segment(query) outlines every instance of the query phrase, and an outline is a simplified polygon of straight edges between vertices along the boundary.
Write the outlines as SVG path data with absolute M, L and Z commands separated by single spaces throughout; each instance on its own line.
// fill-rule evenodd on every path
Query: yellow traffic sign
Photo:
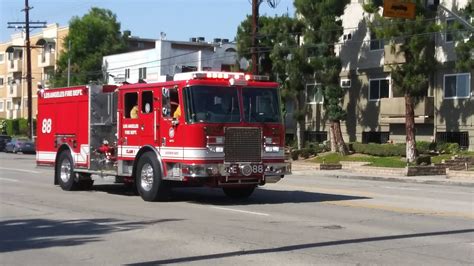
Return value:
M 399 0 L 384 0 L 384 4 L 383 15 L 385 17 L 404 18 L 409 19 L 414 19 L 415 17 L 415 4 L 410 2 L 402 2 Z

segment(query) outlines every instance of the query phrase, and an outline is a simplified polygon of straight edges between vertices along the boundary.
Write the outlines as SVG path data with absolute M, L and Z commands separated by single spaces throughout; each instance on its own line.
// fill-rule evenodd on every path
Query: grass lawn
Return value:
M 366 155 L 358 154 L 343 156 L 337 153 L 325 153 L 327 154 L 322 154 L 312 159 L 311 161 L 317 163 L 338 163 L 341 161 L 350 161 L 369 162 L 368 166 L 383 167 L 403 168 L 406 166 L 406 162 L 400 157 L 379 157 Z

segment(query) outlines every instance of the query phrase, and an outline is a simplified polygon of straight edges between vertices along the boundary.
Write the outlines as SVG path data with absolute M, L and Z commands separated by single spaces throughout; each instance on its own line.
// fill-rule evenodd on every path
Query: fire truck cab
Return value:
M 98 176 L 115 176 L 116 181 L 135 185 L 141 197 L 147 201 L 165 200 L 171 187 L 178 185 L 221 187 L 226 195 L 235 198 L 249 197 L 256 187 L 278 181 L 292 170 L 284 155 L 284 127 L 280 110 L 280 100 L 277 83 L 268 81 L 265 77 L 225 72 L 189 72 L 175 75 L 172 81 L 152 83 L 125 84 L 120 86 L 92 85 L 52 89 L 40 91 L 38 97 L 38 117 L 37 164 L 55 166 L 54 183 L 60 185 L 63 190 L 90 189 L 94 178 Z

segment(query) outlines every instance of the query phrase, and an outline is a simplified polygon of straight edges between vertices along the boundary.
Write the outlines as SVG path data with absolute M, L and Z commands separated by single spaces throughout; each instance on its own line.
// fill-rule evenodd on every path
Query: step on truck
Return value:
M 206 186 L 222 188 L 226 195 L 233 198 L 244 198 L 250 196 L 256 187 L 277 182 L 286 175 L 291 173 L 291 167 L 284 154 L 285 133 L 280 106 L 278 83 L 268 81 L 265 76 L 254 76 L 242 73 L 216 72 L 205 72 L 177 73 L 172 80 L 163 82 L 114 85 L 90 85 L 40 90 L 38 94 L 37 137 L 36 165 L 54 166 L 54 183 L 66 191 L 92 188 L 94 179 L 109 176 L 115 177 L 115 181 L 131 186 L 135 186 L 140 196 L 146 201 L 165 200 L 172 186 Z

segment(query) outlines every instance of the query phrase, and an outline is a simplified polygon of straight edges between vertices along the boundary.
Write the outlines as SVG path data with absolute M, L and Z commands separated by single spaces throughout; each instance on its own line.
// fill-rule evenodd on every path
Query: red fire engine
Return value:
M 172 185 L 179 185 L 221 187 L 227 196 L 237 198 L 250 197 L 256 186 L 277 182 L 292 170 L 284 155 L 284 127 L 280 110 L 280 101 L 277 83 L 268 81 L 267 77 L 224 72 L 205 72 L 177 73 L 172 81 L 152 83 L 125 84 L 120 86 L 102 85 L 91 85 L 43 90 L 38 94 L 37 164 L 55 166 L 54 184 L 59 184 L 63 190 L 90 189 L 93 183 L 92 175 L 115 176 L 116 181 L 135 185 L 142 198 L 147 201 L 164 200 Z

